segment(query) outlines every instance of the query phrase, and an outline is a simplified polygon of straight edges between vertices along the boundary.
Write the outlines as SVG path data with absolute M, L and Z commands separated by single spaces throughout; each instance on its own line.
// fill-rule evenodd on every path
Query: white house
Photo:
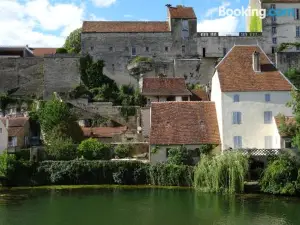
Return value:
M 151 123 L 150 140 L 150 159 L 151 163 L 165 162 L 168 157 L 168 149 L 184 145 L 189 150 L 194 152 L 194 159 L 195 161 L 199 160 L 199 149 L 201 145 L 208 144 L 213 144 L 220 145 L 220 137 L 215 106 L 215 102 L 203 101 L 190 101 L 186 102 L 159 102 L 151 104 L 150 125 Z
M 5 120 L 0 120 L 0 154 L 5 150 L 7 149 L 8 143 L 8 131 L 6 126 L 8 126 L 8 124 L 6 124 Z
M 149 106 L 151 102 L 179 101 L 190 101 L 190 96 L 193 94 L 187 89 L 186 85 L 185 80 L 184 78 L 162 78 L 157 77 L 153 78 L 142 78 L 140 81 L 140 86 L 142 95 L 146 97 Z
M 259 46 L 255 45 L 250 46 L 236 45 L 225 56 L 216 67 L 215 73 L 212 79 L 212 84 L 211 101 L 215 102 L 222 146 L 222 150 L 243 148 L 257 148 L 262 149 L 281 148 L 281 143 L 280 136 L 276 135 L 276 129 L 274 125 L 274 117 L 280 113 L 286 116 L 292 116 L 292 109 L 287 107 L 286 104 L 291 98 L 290 92 L 294 87 L 282 73 L 278 71 L 267 56 Z

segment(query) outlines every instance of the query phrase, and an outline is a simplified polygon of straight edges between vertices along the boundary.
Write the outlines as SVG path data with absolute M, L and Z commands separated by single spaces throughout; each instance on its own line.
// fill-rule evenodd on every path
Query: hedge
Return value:
M 185 166 L 179 166 L 167 164 L 160 164 L 152 165 L 140 162 L 125 161 L 121 162 L 105 161 L 91 161 L 77 159 L 79 160 L 65 161 L 45 161 L 37 163 L 32 163 L 24 161 L 16 161 L 14 166 L 15 168 L 8 177 L 6 186 L 32 186 L 55 185 L 86 185 L 105 184 L 134 185 L 149 185 L 172 186 L 192 186 L 193 178 L 193 167 Z

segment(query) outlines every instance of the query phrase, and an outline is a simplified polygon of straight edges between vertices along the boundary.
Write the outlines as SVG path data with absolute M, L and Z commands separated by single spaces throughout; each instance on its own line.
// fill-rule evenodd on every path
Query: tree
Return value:
M 185 146 L 180 146 L 182 147 L 171 148 L 168 152 L 169 156 L 168 157 L 168 163 L 176 165 L 192 165 L 193 163 L 193 161 L 191 153 Z
M 300 71 L 298 69 L 294 68 L 289 68 L 287 72 L 285 74 L 286 77 L 294 84 L 296 88 L 300 88 Z
M 295 117 L 295 124 L 287 125 L 288 126 L 294 126 L 293 128 L 289 128 L 290 131 L 291 129 L 294 133 L 293 140 L 293 145 L 299 149 L 300 149 L 300 92 L 297 90 L 293 90 L 291 94 L 292 95 L 292 99 L 287 105 L 292 108 L 294 117 Z
M 99 159 L 97 160 L 109 160 L 111 157 L 111 148 L 109 145 L 101 143 L 96 139 L 91 138 L 83 141 L 82 141 L 78 148 L 78 153 L 86 159 L 91 160 Z
M 77 54 L 81 52 L 81 34 L 82 30 L 83 29 L 79 28 L 70 33 L 70 34 L 67 38 L 63 47 L 69 52 L 67 53 L 75 53 Z
M 73 139 L 73 141 L 78 142 L 82 140 L 82 131 L 78 125 L 76 116 L 72 112 L 68 105 L 58 99 L 54 98 L 52 100 L 47 102 L 41 106 L 37 113 L 38 117 L 42 130 L 45 134 L 46 142 L 47 142 L 48 137 L 55 128 L 58 134 L 63 134 Z

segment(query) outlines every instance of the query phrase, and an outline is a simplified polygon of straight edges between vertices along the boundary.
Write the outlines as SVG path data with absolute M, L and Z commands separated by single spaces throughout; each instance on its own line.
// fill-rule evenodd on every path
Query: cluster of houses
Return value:
M 141 78 L 139 84 L 142 94 L 148 100 L 145 108 L 149 110 L 143 117 L 143 123 L 141 128 L 144 132 L 144 136 L 148 138 L 150 158 L 151 162 L 164 162 L 168 156 L 168 148 L 184 145 L 191 150 L 198 149 L 200 145 L 209 144 L 218 145 L 221 152 L 230 149 L 254 148 L 259 149 L 278 149 L 291 147 L 291 139 L 280 134 L 278 114 L 286 115 L 287 121 L 293 120 L 292 109 L 285 104 L 291 100 L 291 92 L 295 87 L 274 65 L 261 48 L 257 45 L 235 45 L 217 65 L 209 88 L 192 90 L 188 89 L 184 78 L 175 78 L 149 77 Z M 8 113 L 8 116 L 0 118 L 0 150 L 11 148 L 25 148 L 31 145 L 32 135 L 29 118 L 24 114 Z M 92 137 L 104 142 L 112 142 L 115 135 L 120 135 L 127 132 L 127 127 L 83 127 L 81 127 L 85 137 Z M 153 148 L 159 149 L 155 154 L 151 153 Z

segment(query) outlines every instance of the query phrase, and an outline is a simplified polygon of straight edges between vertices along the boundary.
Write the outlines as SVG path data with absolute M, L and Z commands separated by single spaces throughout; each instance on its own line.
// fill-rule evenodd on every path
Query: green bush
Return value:
M 66 137 L 60 133 L 52 132 L 48 137 L 48 142 L 46 146 L 45 150 L 47 154 L 47 158 L 53 160 L 71 160 L 76 158 L 77 156 L 77 152 L 73 142 L 71 138 Z
M 16 158 L 15 155 L 11 154 L 8 154 L 7 151 L 5 151 L 1 154 L 0 155 L 0 177 L 4 177 L 8 179 L 10 178 L 15 169 Z
M 37 163 L 35 163 L 20 161 L 14 164 L 14 169 L 9 178 L 7 185 L 12 186 L 30 186 L 53 185 L 83 185 L 102 184 L 141 185 L 181 186 L 192 186 L 193 178 L 193 167 L 185 166 L 180 166 L 168 164 L 162 164 L 152 165 L 134 161 L 131 162 L 127 161 L 91 161 L 76 159 L 78 160 L 66 161 L 44 161 Z
M 168 163 L 176 165 L 193 165 L 192 152 L 188 150 L 185 146 L 181 146 L 181 147 L 172 148 L 169 150 L 168 151 Z
M 279 158 L 273 161 L 268 165 L 263 174 L 263 176 L 260 182 L 262 191 L 268 193 L 277 194 L 292 195 L 296 194 L 299 190 L 298 188 L 300 183 L 299 182 L 299 178 L 298 171 L 299 165 L 296 160 L 296 159 L 288 155 L 284 155 Z
M 63 48 L 57 48 L 56 51 L 56 53 L 60 54 L 64 54 L 68 53 L 67 49 Z
M 95 139 L 89 138 L 89 139 L 82 141 L 78 148 L 78 151 L 80 155 L 89 160 L 107 160 L 111 159 L 111 146 L 106 144 L 104 144 Z
M 129 144 L 125 145 L 127 144 L 121 144 L 117 146 L 114 150 L 115 155 L 119 158 L 129 158 L 131 154 L 131 153 L 133 150 L 133 146 Z
M 30 159 L 30 149 L 21 149 L 21 150 L 16 152 L 15 154 L 16 160 L 25 160 L 29 161 Z
M 194 183 L 195 188 L 202 191 L 215 192 L 238 193 L 244 191 L 244 183 L 246 175 L 248 172 L 249 163 L 248 161 L 248 157 L 238 152 L 227 152 L 223 154 L 213 157 L 205 155 L 202 156 L 195 170 L 195 174 Z

